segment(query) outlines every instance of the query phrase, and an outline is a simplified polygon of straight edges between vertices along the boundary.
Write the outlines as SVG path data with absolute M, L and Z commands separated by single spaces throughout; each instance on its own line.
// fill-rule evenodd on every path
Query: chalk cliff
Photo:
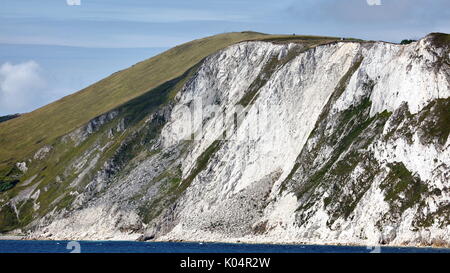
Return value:
M 166 240 L 317 243 L 417 245 L 450 245 L 450 60 L 450 44 L 445 34 L 431 34 L 417 42 L 405 45 L 380 42 L 342 41 L 314 44 L 297 42 L 247 41 L 236 43 L 207 57 L 180 77 L 165 83 L 150 92 L 103 115 L 38 151 L 32 160 L 16 163 L 25 178 L 14 187 L 14 194 L 0 194 L 1 218 L 11 230 L 19 227 L 32 238 L 69 239 L 143 239 Z M 37 160 L 53 166 L 49 182 L 42 177 L 43 169 L 32 168 Z M 27 225 L 19 226 L 21 217 L 28 217 Z

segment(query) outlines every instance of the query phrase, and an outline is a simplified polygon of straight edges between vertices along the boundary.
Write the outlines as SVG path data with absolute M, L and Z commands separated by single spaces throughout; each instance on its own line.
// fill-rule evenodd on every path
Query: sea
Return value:
M 450 253 L 450 249 L 446 248 L 427 248 L 405 247 L 375 247 L 353 246 L 307 245 L 288 245 L 266 244 L 241 244 L 219 243 L 170 242 L 147 242 L 125 241 L 60 241 L 0 240 L 0 253 Z

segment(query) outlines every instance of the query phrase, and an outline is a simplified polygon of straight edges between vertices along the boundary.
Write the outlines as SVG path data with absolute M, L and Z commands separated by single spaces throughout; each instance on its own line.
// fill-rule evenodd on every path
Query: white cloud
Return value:
M 67 5 L 72 6 L 80 6 L 81 4 L 81 0 L 66 0 Z
M 372 6 L 375 5 L 382 5 L 381 0 L 366 0 L 368 5 Z
M 38 63 L 34 61 L 27 61 L 27 62 L 16 64 L 12 64 L 8 62 L 4 63 L 0 66 L 0 115 L 11 113 L 31 111 L 34 108 L 36 100 L 38 100 L 41 93 L 46 86 L 46 82 L 41 75 L 41 69 Z
M 170 47 L 187 42 L 197 37 L 185 36 L 181 37 L 174 35 L 158 35 L 136 34 L 110 34 L 106 35 L 103 35 L 101 40 L 98 36 L 96 39 L 81 39 L 77 37 L 61 38 L 52 37 L 43 35 L 29 36 L 11 35 L 7 37 L 0 37 L 0 44 L 16 44 L 47 45 L 65 46 L 87 48 L 143 48 Z

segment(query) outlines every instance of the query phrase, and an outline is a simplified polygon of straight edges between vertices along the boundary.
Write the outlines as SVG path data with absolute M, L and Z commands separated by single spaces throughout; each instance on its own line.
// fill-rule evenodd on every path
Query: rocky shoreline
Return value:
M 11 235 L 7 235 L 3 236 L 0 236 L 0 241 L 3 240 L 26 240 L 26 237 L 25 236 Z
M 215 243 L 238 244 L 248 244 L 252 245 L 256 244 L 279 245 L 291 245 L 295 246 L 302 245 L 335 246 L 367 247 L 369 249 L 373 249 L 377 247 L 390 248 L 425 248 L 446 249 L 450 249 L 450 245 L 443 242 L 423 243 L 417 244 L 391 244 L 385 245 L 365 244 L 342 242 L 334 241 L 336 242 L 317 242 L 285 241 L 287 242 L 280 241 L 266 240 L 263 238 L 259 238 L 252 240 L 245 238 L 231 238 L 227 239 L 223 238 L 219 240 L 189 240 L 172 238 L 156 239 L 147 239 L 141 236 L 134 240 L 129 238 L 136 237 L 134 236 L 125 236 L 122 238 L 112 238 L 98 241 L 137 241 L 147 243 L 157 242 L 160 243 Z M 78 239 L 42 237 L 42 236 L 37 237 L 22 235 L 0 235 L 0 240 L 15 240 L 38 241 L 83 241 L 87 239 L 78 240 Z M 97 240 L 86 240 L 89 241 L 95 241 Z

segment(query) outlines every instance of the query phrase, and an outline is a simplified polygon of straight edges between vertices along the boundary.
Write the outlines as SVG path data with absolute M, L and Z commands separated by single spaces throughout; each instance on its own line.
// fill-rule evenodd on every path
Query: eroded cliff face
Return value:
M 30 236 L 57 239 L 145 239 L 168 240 L 375 244 L 450 244 L 450 153 L 448 137 L 450 128 L 450 88 L 449 45 L 440 43 L 436 35 L 431 35 L 415 43 L 405 46 L 384 43 L 342 42 L 310 46 L 298 43 L 244 42 L 231 46 L 208 57 L 181 77 L 158 87 L 155 92 L 165 99 L 159 100 L 149 95 L 94 120 L 38 155 L 40 159 L 65 165 L 52 171 L 51 178 L 31 177 L 33 160 L 28 163 L 31 167 L 28 184 L 17 186 L 18 195 L 3 197 L 2 209 L 14 228 L 13 215 L 25 214 L 31 220 L 22 227 Z M 73 150 L 79 151 L 78 155 L 60 159 Z

